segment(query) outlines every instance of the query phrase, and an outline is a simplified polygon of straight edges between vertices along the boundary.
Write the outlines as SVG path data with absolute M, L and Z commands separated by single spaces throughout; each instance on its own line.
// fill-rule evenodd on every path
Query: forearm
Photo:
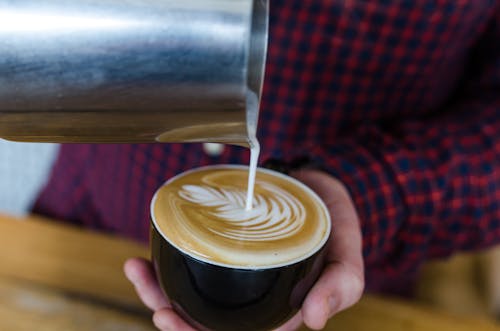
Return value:
M 461 108 L 429 121 L 425 120 L 408 121 L 383 127 L 375 125 L 361 127 L 350 136 L 333 143 L 314 147 L 310 153 L 316 163 L 343 182 L 351 192 L 362 223 L 365 262 L 368 268 L 373 267 L 395 275 L 415 270 L 426 258 L 446 255 L 456 250 L 484 247 L 500 241 L 500 105 L 498 100 L 491 99 L 486 102 L 474 102 L 463 104 Z

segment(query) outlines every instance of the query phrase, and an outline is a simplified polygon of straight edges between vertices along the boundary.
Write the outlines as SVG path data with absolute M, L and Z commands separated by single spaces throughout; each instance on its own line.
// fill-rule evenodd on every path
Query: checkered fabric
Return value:
M 341 180 L 349 188 L 361 219 L 368 288 L 381 288 L 399 278 L 412 275 L 423 261 L 429 258 L 448 255 L 454 251 L 479 248 L 500 242 L 500 0 L 271 0 L 270 45 L 258 133 L 263 149 L 261 162 L 271 159 L 287 162 L 305 158 Z M 148 206 L 154 190 L 168 178 L 184 170 L 202 165 L 228 163 L 249 163 L 248 151 L 237 147 L 228 147 L 217 157 L 207 155 L 200 144 L 145 145 L 64 145 L 49 182 L 38 201 L 34 211 L 97 229 L 114 232 L 145 241 L 148 237 Z

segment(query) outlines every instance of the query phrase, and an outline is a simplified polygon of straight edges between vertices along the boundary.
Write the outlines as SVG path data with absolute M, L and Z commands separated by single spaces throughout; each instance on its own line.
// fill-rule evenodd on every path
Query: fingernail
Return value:
M 338 306 L 338 302 L 336 298 L 332 296 L 331 295 L 328 299 L 329 313 L 330 315 L 334 314 L 337 310 Z
M 125 275 L 128 280 L 133 283 L 134 283 L 134 279 L 133 274 L 132 276 L 129 272 L 125 272 Z
M 125 276 L 131 283 L 132 281 L 132 280 L 128 274 L 126 273 L 125 272 Z
M 140 280 L 136 273 L 132 272 L 131 273 L 127 273 L 125 274 L 127 279 L 135 286 L 137 286 Z

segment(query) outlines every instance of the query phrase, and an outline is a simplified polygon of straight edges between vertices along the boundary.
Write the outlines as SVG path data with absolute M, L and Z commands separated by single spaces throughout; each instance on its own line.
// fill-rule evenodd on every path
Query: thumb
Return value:
M 326 267 L 318 281 L 309 293 L 304 302 L 302 309 L 304 322 L 309 328 L 317 330 L 323 329 L 329 318 L 336 313 L 345 309 L 355 304 L 362 296 L 364 284 L 363 276 L 359 275 L 355 267 L 339 262 L 332 262 Z

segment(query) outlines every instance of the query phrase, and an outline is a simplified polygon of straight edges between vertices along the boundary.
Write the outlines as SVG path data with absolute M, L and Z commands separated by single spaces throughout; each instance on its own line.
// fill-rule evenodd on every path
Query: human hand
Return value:
M 290 174 L 304 183 L 317 193 L 324 201 L 330 212 L 332 220 L 332 233 L 333 239 L 329 241 L 326 265 L 320 277 L 305 299 L 301 310 L 290 320 L 277 330 L 284 331 L 295 330 L 305 323 L 310 329 L 322 329 L 330 317 L 356 303 L 362 295 L 364 286 L 364 268 L 362 256 L 362 241 L 359 220 L 352 201 L 346 188 L 340 182 L 329 175 L 320 171 L 312 170 L 301 170 Z M 161 330 L 191 331 L 195 330 L 175 313 L 167 299 L 163 294 L 161 290 L 150 262 L 143 259 L 134 258 L 127 261 L 124 267 L 126 276 L 134 285 L 139 296 L 146 306 L 154 312 L 153 321 L 157 328 Z
M 318 194 L 325 203 L 331 215 L 332 227 L 332 233 L 327 249 L 326 264 L 321 276 L 305 298 L 302 308 L 294 317 L 277 330 L 282 331 L 296 330 L 304 322 L 309 328 L 317 330 L 322 329 L 330 318 L 337 313 L 350 307 L 360 299 L 364 289 L 364 266 L 362 254 L 362 238 L 358 215 L 348 191 L 341 182 L 324 172 L 304 169 L 290 174 L 305 184 Z

